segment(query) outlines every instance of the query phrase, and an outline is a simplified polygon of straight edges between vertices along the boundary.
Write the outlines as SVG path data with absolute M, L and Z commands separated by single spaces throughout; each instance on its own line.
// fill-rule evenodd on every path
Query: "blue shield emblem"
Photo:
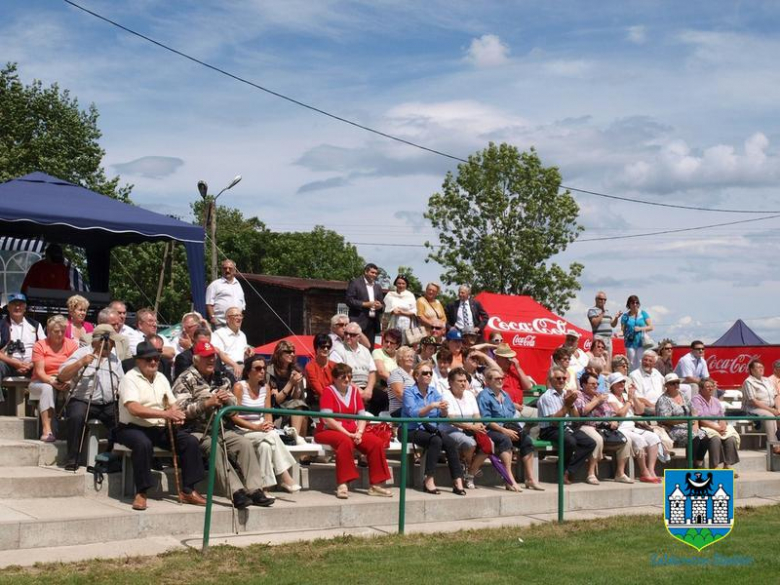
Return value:
M 725 538 L 732 530 L 734 519 L 734 481 L 733 470 L 668 470 L 664 471 L 664 519 L 667 530 L 676 539 L 697 549 L 698 551 Z

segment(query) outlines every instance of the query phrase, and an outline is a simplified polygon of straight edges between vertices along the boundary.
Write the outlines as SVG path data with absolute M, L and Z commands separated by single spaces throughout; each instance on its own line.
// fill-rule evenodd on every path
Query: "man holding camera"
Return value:
M 91 344 L 78 349 L 61 365 L 57 378 L 61 382 L 77 381 L 66 402 L 66 416 L 68 420 L 66 470 L 75 471 L 80 464 L 83 430 L 87 421 L 91 419 L 99 419 L 112 433 L 115 427 L 117 414 L 115 398 L 123 373 L 120 361 L 112 351 L 118 335 L 110 325 L 102 324 L 95 327 L 92 333 Z
M 33 366 L 31 359 L 33 347 L 37 340 L 46 338 L 43 329 L 38 322 L 26 317 L 26 295 L 19 293 L 8 294 L 8 301 L 7 306 L 8 316 L 0 322 L 0 377 L 17 376 L 31 377 Z M 0 392 L 0 402 L 3 396 Z
M 236 405 L 236 401 L 228 378 L 215 371 L 217 351 L 209 341 L 198 341 L 193 349 L 193 364 L 176 379 L 173 390 L 178 406 L 186 415 L 185 428 L 199 439 L 201 451 L 208 457 L 211 451 L 212 439 L 210 435 L 212 418 L 222 406 Z M 251 441 L 234 430 L 232 422 L 229 418 L 224 424 L 224 431 L 218 442 L 220 451 L 226 448 L 227 456 L 219 452 L 214 459 L 217 482 L 223 490 L 227 489 L 236 508 L 244 509 L 253 504 L 264 507 L 272 505 L 275 500 L 266 496 L 262 488 L 262 478 L 256 453 Z M 236 461 L 241 471 L 241 477 L 230 460 Z

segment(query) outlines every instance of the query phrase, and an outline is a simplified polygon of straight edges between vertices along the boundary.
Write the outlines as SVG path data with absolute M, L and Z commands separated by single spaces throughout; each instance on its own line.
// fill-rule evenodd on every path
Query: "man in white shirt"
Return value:
M 39 323 L 25 316 L 27 304 L 26 296 L 22 293 L 8 294 L 8 316 L 0 322 L 0 377 L 15 376 L 29 376 L 33 373 L 32 354 L 33 347 L 38 340 L 46 338 L 43 329 Z M 0 393 L 0 401 L 2 401 L 2 393 Z
M 142 308 L 137 313 L 137 322 L 138 330 L 135 336 L 130 340 L 130 352 L 135 355 L 138 344 L 145 340 L 146 336 L 156 334 L 158 325 L 157 315 L 154 310 L 147 308 Z M 171 341 L 161 335 L 164 345 L 162 352 L 163 358 L 172 359 L 175 357 L 175 349 Z
M 675 368 L 675 372 L 681 380 L 680 392 L 687 396 L 689 400 L 698 393 L 699 385 L 702 379 L 709 378 L 709 373 L 707 364 L 704 358 L 705 347 L 703 341 L 696 340 L 691 343 L 691 352 L 680 358 Z
M 636 388 L 636 395 L 645 407 L 645 414 L 655 414 L 655 404 L 658 399 L 664 392 L 664 378 L 662 374 L 654 368 L 658 356 L 654 350 L 646 350 L 643 355 L 640 368 L 635 369 L 631 372 L 629 377 L 633 381 Z
M 138 344 L 135 356 L 136 366 L 123 377 L 119 385 L 119 425 L 116 437 L 118 442 L 132 449 L 133 470 L 136 493 L 132 506 L 134 510 L 144 511 L 147 506 L 146 492 L 158 484 L 152 475 L 151 468 L 155 447 L 171 450 L 170 436 L 173 434 L 181 474 L 179 498 L 180 502 L 196 505 L 206 505 L 206 500 L 193 488 L 205 475 L 199 440 L 179 427 L 185 421 L 187 416 L 178 408 L 168 380 L 158 371 L 161 355 L 151 343 L 145 341 Z M 171 429 L 166 428 L 168 421 L 173 424 Z
M 125 302 L 121 300 L 113 300 L 108 307 L 115 310 L 119 317 L 119 327 L 116 332 L 125 337 L 129 343 L 136 338 L 135 344 L 141 341 L 144 335 L 139 334 L 135 329 L 126 324 L 127 314 L 127 307 Z
M 194 336 L 195 332 L 199 327 L 204 326 L 208 327 L 207 321 L 203 318 L 201 314 L 197 312 L 189 312 L 182 317 L 181 324 L 181 333 L 174 344 L 174 348 L 177 355 L 192 348 L 195 343 Z
M 570 350 L 570 367 L 573 367 L 577 376 L 581 374 L 587 366 L 589 361 L 589 357 L 582 349 L 578 347 L 578 342 L 581 335 L 574 330 L 569 330 L 566 334 L 563 346 Z
M 246 309 L 244 292 L 239 281 L 234 277 L 237 271 L 235 263 L 231 260 L 227 259 L 221 263 L 222 277 L 210 283 L 206 290 L 205 301 L 208 320 L 214 326 L 221 326 L 226 324 L 225 314 L 230 307 L 239 307 L 242 312 Z
M 252 348 L 248 346 L 247 337 L 240 329 L 243 318 L 243 313 L 239 307 L 231 307 L 226 311 L 227 327 L 218 328 L 212 335 L 211 341 L 215 348 L 226 354 L 235 363 L 234 372 L 236 378 L 241 378 L 243 367 L 243 363 L 247 356 L 248 351 L 251 356 Z

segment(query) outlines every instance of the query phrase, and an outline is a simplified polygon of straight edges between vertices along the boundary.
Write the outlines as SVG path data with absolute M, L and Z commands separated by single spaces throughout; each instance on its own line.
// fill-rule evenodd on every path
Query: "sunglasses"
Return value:
M 153 362 L 158 362 L 160 361 L 160 357 L 158 356 L 154 356 L 150 357 L 140 358 L 143 359 L 144 361 Z
M 282 353 L 285 354 L 291 355 L 295 353 L 294 350 L 283 350 Z
M 344 374 L 338 377 L 338 379 L 340 379 L 347 380 L 352 379 L 353 375 L 351 374 Z
M 320 350 L 323 349 L 329 350 L 332 349 L 332 345 L 328 344 L 324 345 L 321 345 L 317 348 L 320 349 Z
M 431 371 L 421 371 L 420 374 L 422 376 L 432 376 L 433 372 Z
M 557 376 L 552 378 L 555 380 L 558 381 L 565 381 L 568 379 L 565 377 Z
M 264 371 L 266 370 L 266 366 L 260 365 L 261 366 L 256 366 L 251 369 L 254 371 Z
M 496 376 L 491 378 L 491 381 L 502 381 L 506 378 L 503 376 Z
M 434 330 L 443 330 L 446 328 L 442 326 L 435 326 L 431 328 Z
M 359 337 L 359 333 L 353 333 L 347 332 L 346 334 L 345 332 L 345 337 Z

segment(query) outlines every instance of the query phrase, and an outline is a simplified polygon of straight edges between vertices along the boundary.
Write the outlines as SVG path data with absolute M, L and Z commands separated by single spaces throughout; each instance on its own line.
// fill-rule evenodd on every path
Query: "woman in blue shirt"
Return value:
M 464 496 L 466 492 L 463 485 L 463 470 L 460 462 L 457 444 L 448 434 L 439 431 L 439 423 L 432 422 L 428 423 L 409 423 L 409 440 L 414 444 L 426 449 L 425 466 L 424 492 L 437 495 L 441 493 L 435 484 L 434 473 L 442 450 L 444 450 L 453 484 L 453 493 Z M 414 418 L 448 418 L 448 404 L 432 383 L 433 365 L 430 361 L 423 361 L 417 365 L 413 371 L 415 385 L 404 390 L 402 416 Z
M 628 312 L 623 314 L 620 321 L 622 329 L 627 358 L 630 364 L 629 370 L 632 371 L 640 367 L 642 358 L 644 351 L 644 343 L 645 333 L 653 330 L 653 325 L 649 316 L 646 311 L 640 309 L 640 302 L 637 295 L 632 295 L 628 297 L 626 305 Z

